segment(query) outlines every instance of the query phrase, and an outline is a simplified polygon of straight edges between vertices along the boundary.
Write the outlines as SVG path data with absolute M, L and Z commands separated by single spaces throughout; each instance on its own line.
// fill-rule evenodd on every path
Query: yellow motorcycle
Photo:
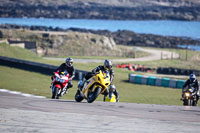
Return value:
M 75 95 L 75 100 L 78 102 L 80 102 L 84 99 L 86 99 L 88 103 L 92 103 L 99 95 L 99 94 L 103 94 L 107 87 L 108 88 L 110 84 L 110 76 L 109 72 L 105 72 L 100 70 L 99 72 L 92 77 L 86 82 L 85 83 L 82 88 L 80 87 L 81 81 L 79 81 L 78 89 L 76 94 Z

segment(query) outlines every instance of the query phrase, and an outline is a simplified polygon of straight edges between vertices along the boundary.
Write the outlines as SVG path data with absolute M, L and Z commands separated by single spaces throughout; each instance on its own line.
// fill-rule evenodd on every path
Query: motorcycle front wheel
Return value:
M 88 96 L 88 100 L 87 98 L 88 103 L 91 103 L 97 98 L 101 91 L 101 88 L 99 87 L 97 87 L 94 92 L 90 92 Z
M 57 87 L 53 87 L 52 96 L 51 98 L 54 99 L 57 97 L 58 92 L 58 88 Z
M 192 106 L 193 100 L 189 99 L 188 100 L 188 106 Z
M 188 106 L 188 101 L 186 100 L 184 100 L 183 104 L 184 106 Z
M 58 96 L 58 92 L 59 88 L 55 87 L 54 88 L 52 94 L 52 99 L 59 99 L 57 98 Z

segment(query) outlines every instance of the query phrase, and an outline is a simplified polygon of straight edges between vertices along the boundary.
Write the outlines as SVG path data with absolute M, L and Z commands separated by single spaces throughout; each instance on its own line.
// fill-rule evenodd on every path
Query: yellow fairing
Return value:
M 110 84 L 110 75 L 107 76 L 106 73 L 102 73 L 102 71 L 101 71 L 96 75 L 94 76 L 95 82 L 100 84 L 96 84 L 93 88 L 94 89 L 98 86 L 102 88 L 102 89 L 106 89 Z

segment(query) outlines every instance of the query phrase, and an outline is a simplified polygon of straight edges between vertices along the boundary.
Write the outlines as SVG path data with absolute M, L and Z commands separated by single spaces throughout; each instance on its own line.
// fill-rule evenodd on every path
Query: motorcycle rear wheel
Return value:
M 75 95 L 75 98 L 76 102 L 81 102 L 84 98 L 80 95 L 80 91 L 78 89 Z
M 101 91 L 101 88 L 99 87 L 97 87 L 94 92 L 90 92 L 88 95 L 88 100 L 87 98 L 88 103 L 91 103 L 97 98 Z

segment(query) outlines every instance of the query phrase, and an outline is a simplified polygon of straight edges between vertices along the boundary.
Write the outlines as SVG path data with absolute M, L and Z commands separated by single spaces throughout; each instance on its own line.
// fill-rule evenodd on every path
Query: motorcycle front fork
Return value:
M 66 88 L 62 90 L 61 95 L 62 96 L 67 93 L 67 90 L 69 89 Z

